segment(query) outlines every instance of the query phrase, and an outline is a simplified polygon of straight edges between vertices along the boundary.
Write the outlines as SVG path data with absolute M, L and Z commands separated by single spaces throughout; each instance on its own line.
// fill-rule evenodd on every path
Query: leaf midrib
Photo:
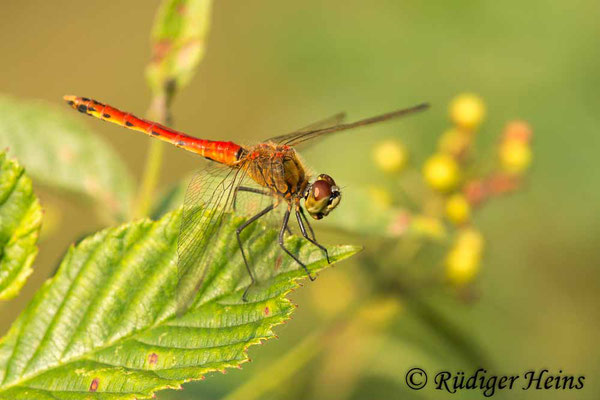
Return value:
M 111 271 L 111 277 L 113 278 L 126 266 L 126 262 L 141 243 L 145 243 L 148 238 L 152 236 L 157 229 L 162 228 L 160 225 L 152 224 L 148 230 L 148 226 L 142 226 L 143 232 L 130 244 L 129 248 L 122 250 L 122 255 L 118 258 L 120 259 L 119 266 L 113 271 Z M 74 338 L 81 334 L 82 327 L 87 327 L 91 323 L 89 315 L 93 314 L 88 310 L 92 310 L 106 298 L 106 293 L 104 292 L 109 285 L 105 284 L 103 289 L 95 297 L 93 301 L 89 303 L 86 309 L 85 316 L 74 330 L 71 335 L 69 342 L 64 348 L 61 357 L 69 352 L 73 343 Z M 129 303 L 123 315 L 137 305 L 135 301 L 142 288 L 138 287 L 135 294 Z M 158 260 L 161 262 L 156 264 L 162 266 L 159 268 L 154 268 L 157 274 L 163 270 L 164 261 L 164 257 L 168 256 L 168 253 L 162 253 Z M 112 336 L 116 336 L 115 340 L 119 340 L 118 332 L 113 332 Z M 124 321 L 129 319 L 122 317 Z M 160 315 L 160 312 L 156 314 Z
M 45 370 L 26 376 L 22 377 L 13 383 L 0 387 L 0 392 L 4 392 L 13 387 L 20 386 L 52 392 L 23 384 L 51 370 L 63 367 L 68 364 L 80 361 L 91 361 L 99 364 L 103 364 L 113 368 L 121 368 L 154 374 L 159 378 L 163 380 L 168 380 L 156 374 L 155 371 L 176 369 L 178 367 L 172 368 L 140 369 L 129 366 L 125 367 L 108 363 L 104 361 L 98 361 L 90 357 L 95 354 L 105 350 L 117 344 L 121 341 L 134 340 L 146 345 L 149 345 L 136 339 L 135 336 L 145 333 L 166 324 L 177 317 L 173 316 L 149 327 L 135 332 L 130 335 L 108 343 L 104 346 L 98 347 L 92 352 L 68 360 L 57 364 Z M 246 342 L 249 346 L 256 340 L 260 340 L 259 336 L 245 341 L 241 341 L 225 345 L 215 346 L 211 346 L 195 349 L 209 349 L 236 345 Z M 267 319 L 275 319 L 277 317 L 284 317 L 280 320 L 282 321 L 289 316 L 289 311 L 276 314 Z M 239 326 L 254 324 L 259 321 L 251 321 L 253 322 L 236 325 Z M 205 304 L 206 305 L 216 302 L 217 298 Z M 284 296 L 292 290 L 288 289 L 283 295 Z M 160 345 L 152 344 L 152 346 L 161 347 Z M 188 366 L 180 368 L 190 368 Z M 166 325 L 169 326 L 178 326 L 176 325 Z M 213 329 L 222 329 L 220 328 L 210 328 Z M 106 394 L 111 392 L 102 392 Z M 175 348 L 171 346 L 167 348 Z M 267 320 L 266 318 L 260 321 Z
M 19 181 L 24 174 L 24 168 L 20 168 L 18 165 L 14 165 L 10 160 L 6 158 L 6 155 L 2 155 L 0 158 L 0 163 L 7 163 L 9 168 L 15 166 L 19 171 L 18 175 L 12 180 L 12 184 L 9 189 L 5 194 L 0 202 L 0 207 L 4 206 L 9 201 L 16 189 Z M 0 241 L 0 245 L 3 249 L 9 242 L 10 244 L 13 234 L 10 234 L 5 242 Z
M 11 388 L 19 386 L 31 387 L 23 384 L 51 370 L 63 367 L 68 364 L 80 361 L 92 361 L 98 363 L 120 368 L 126 367 L 112 365 L 105 362 L 99 362 L 89 357 L 118 344 L 118 342 L 135 339 L 135 336 L 147 333 L 152 330 L 164 325 L 169 326 L 178 326 L 167 324 L 177 318 L 173 316 L 164 320 L 160 321 L 144 329 L 133 332 L 129 335 L 121 337 L 115 340 L 108 342 L 104 345 L 96 348 L 92 352 L 60 362 L 45 370 L 38 371 L 32 374 L 23 376 L 11 383 L 0 388 L 0 393 L 6 391 Z M 276 319 L 274 317 L 283 316 L 282 321 L 289 316 L 289 312 L 275 314 L 268 319 Z M 275 297 L 284 297 L 293 289 L 287 289 Z M 220 298 L 218 297 L 202 305 L 209 305 L 217 301 Z M 248 345 L 252 344 L 253 340 L 258 340 L 261 338 L 255 338 L 248 341 Z M 149 372 L 154 370 L 139 370 L 145 372 Z M 254 304 L 267 301 L 263 301 L 253 302 Z M 242 326 L 250 323 L 245 323 L 236 326 Z M 137 370 L 132 368 L 128 366 L 127 369 Z M 256 323 L 258 321 L 252 321 L 250 324 Z M 11 361 L 15 353 L 13 352 L 11 358 Z M 294 281 L 299 278 L 292 278 Z M 211 328 L 215 330 L 220 328 Z
M 17 385 L 21 382 L 29 380 L 49 371 L 50 370 L 61 367 L 69 363 L 84 360 L 91 355 L 101 350 L 109 348 L 118 342 L 127 340 L 136 335 L 155 328 L 161 324 L 166 322 L 174 318 L 172 317 L 165 320 L 159 321 L 147 328 L 140 330 L 135 330 L 129 335 L 118 337 L 102 346 L 95 348 L 92 352 L 88 353 L 56 363 L 47 369 L 38 371 L 29 375 L 25 374 L 13 384 L 5 385 L 3 389 L 0 385 L 0 393 L 6 389 Z M 97 242 L 89 254 L 84 263 L 79 269 L 76 275 L 72 280 L 60 306 L 57 310 L 51 324 L 50 322 L 43 337 L 40 341 L 34 353 L 28 360 L 22 371 L 26 371 L 41 349 L 41 344 L 47 340 L 49 334 L 57 322 L 57 316 L 61 313 L 74 287 L 77 287 L 76 283 L 83 273 L 88 267 L 97 254 L 98 250 L 102 250 L 102 242 Z M 19 333 L 19 340 L 15 343 L 11 356 L 6 365 L 11 366 L 16 352 L 13 350 L 16 349 L 20 342 L 21 336 Z M 113 237 L 119 234 L 121 230 L 114 230 L 116 231 L 105 234 L 105 238 L 109 236 Z M 7 369 L 3 382 L 4 383 L 10 374 L 10 370 Z M 146 235 L 150 230 L 146 229 L 143 235 Z M 147 220 L 140 223 L 143 224 L 147 223 Z M 77 332 L 76 328 L 73 334 Z

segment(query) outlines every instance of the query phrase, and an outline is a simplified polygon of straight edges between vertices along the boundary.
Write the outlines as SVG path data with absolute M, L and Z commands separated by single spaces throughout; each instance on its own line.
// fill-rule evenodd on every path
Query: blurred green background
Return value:
M 379 178 L 369 150 L 379 139 L 397 137 L 410 147 L 412 163 L 418 167 L 435 148 L 437 138 L 448 127 L 447 104 L 456 94 L 467 91 L 481 94 L 489 111 L 477 141 L 483 156 L 495 143 L 506 121 L 521 117 L 534 128 L 534 166 L 522 191 L 494 202 L 477 213 L 474 221 L 486 239 L 486 255 L 476 285 L 477 301 L 464 302 L 451 291 L 421 291 L 416 306 L 412 300 L 374 300 L 377 311 L 366 316 L 370 327 L 339 317 L 339 311 L 364 295 L 365 270 L 354 260 L 326 272 L 292 296 L 299 307 L 292 321 L 276 330 L 281 339 L 249 350 L 253 362 L 236 371 L 209 376 L 205 381 L 186 385 L 184 392 L 160 392 L 158 399 L 224 398 L 301 399 L 437 398 L 449 395 L 429 389 L 412 393 L 403 382 L 405 372 L 414 365 L 430 371 L 474 368 L 469 354 L 480 354 L 497 373 L 517 374 L 543 368 L 587 377 L 582 391 L 499 392 L 494 398 L 598 398 L 600 371 L 598 343 L 600 284 L 598 240 L 600 233 L 599 117 L 600 55 L 598 48 L 600 10 L 597 1 L 372 1 L 216 2 L 205 57 L 191 85 L 178 94 L 172 107 L 176 127 L 197 136 L 248 143 L 288 131 L 345 109 L 352 120 L 428 100 L 433 106 L 427 113 L 399 122 L 337 136 L 303 154 L 314 171 L 330 173 L 344 188 L 344 196 L 351 197 L 354 189 Z M 30 0 L 0 3 L 1 93 L 24 99 L 42 99 L 61 106 L 63 93 L 89 96 L 142 115 L 150 100 L 143 72 L 149 57 L 149 35 L 158 1 L 88 2 Z M 0 307 L 0 331 L 5 332 L 37 288 L 50 275 L 70 242 L 103 226 L 76 197 L 36 185 L 44 207 L 61 218 L 61 230 L 41 242 L 35 272 L 21 297 Z M 149 139 L 88 120 L 93 129 L 114 146 L 138 178 L 141 174 Z M 179 181 L 197 167 L 198 159 L 169 146 L 161 178 L 162 186 Z M 328 231 L 320 234 L 327 243 L 363 242 L 348 235 Z M 479 391 L 459 393 L 461 398 L 482 398 Z

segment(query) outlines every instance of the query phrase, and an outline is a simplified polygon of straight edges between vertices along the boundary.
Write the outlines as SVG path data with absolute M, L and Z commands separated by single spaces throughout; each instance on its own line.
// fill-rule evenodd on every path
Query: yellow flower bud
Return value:
M 454 245 L 446 257 L 446 276 L 451 283 L 458 286 L 466 284 L 472 281 L 476 276 L 480 268 L 480 264 L 484 242 L 483 237 L 479 232 L 474 229 L 467 229 L 459 232 Z
M 483 253 L 484 241 L 483 235 L 480 232 L 472 228 L 460 230 L 456 239 L 455 247 L 479 254 Z
M 482 121 L 485 115 L 485 105 L 482 99 L 478 95 L 465 93 L 459 95 L 452 100 L 449 108 L 451 120 L 458 126 L 465 129 L 474 129 L 478 127 Z
M 423 168 L 423 174 L 426 181 L 432 188 L 442 191 L 447 191 L 453 189 L 458 183 L 460 179 L 460 170 L 456 161 L 450 156 L 443 154 L 435 154 L 427 160 Z
M 373 157 L 376 164 L 382 171 L 389 173 L 399 172 L 403 169 L 407 162 L 408 156 L 406 148 L 400 141 L 394 140 L 386 140 L 376 145 L 373 151 Z
M 415 233 L 434 239 L 443 239 L 446 235 L 446 231 L 443 224 L 439 219 L 432 217 L 421 215 L 416 215 L 411 222 L 411 228 Z
M 479 270 L 480 264 L 480 257 L 478 254 L 463 250 L 453 249 L 448 254 L 446 260 L 446 275 L 448 280 L 454 285 L 461 286 L 470 282 L 475 278 Z
M 456 224 L 462 224 L 470 219 L 470 206 L 465 196 L 459 193 L 457 193 L 450 196 L 446 201 L 445 209 L 447 218 L 452 222 Z
M 513 139 L 509 139 L 501 143 L 499 150 L 499 156 L 502 169 L 508 173 L 517 174 L 524 172 L 530 165 L 532 157 L 531 149 L 527 143 L 520 140 Z
M 449 154 L 453 156 L 458 156 L 462 155 L 469 146 L 471 142 L 471 135 L 467 132 L 454 128 L 452 128 L 445 131 L 440 137 L 438 141 L 438 148 L 440 152 Z

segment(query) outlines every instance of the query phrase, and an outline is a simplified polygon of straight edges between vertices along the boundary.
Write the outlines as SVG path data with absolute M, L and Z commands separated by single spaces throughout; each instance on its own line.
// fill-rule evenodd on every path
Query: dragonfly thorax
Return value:
M 303 196 L 309 183 L 308 179 L 308 175 L 302 163 L 293 148 L 269 143 L 263 143 L 249 150 L 243 161 L 244 168 L 250 177 L 257 183 L 262 186 L 271 190 L 274 195 L 281 197 L 288 201 Z

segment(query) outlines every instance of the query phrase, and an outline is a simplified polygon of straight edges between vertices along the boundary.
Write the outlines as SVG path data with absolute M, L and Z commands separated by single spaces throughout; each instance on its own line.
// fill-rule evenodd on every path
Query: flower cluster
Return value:
M 435 152 L 425 160 L 420 171 L 421 181 L 420 188 L 414 189 L 415 182 L 399 183 L 401 193 L 418 192 L 421 198 L 413 202 L 419 209 L 401 213 L 408 229 L 395 230 L 402 233 L 414 232 L 429 239 L 448 242 L 448 249 L 441 263 L 444 267 L 446 280 L 455 286 L 462 287 L 473 281 L 479 271 L 485 243 L 483 235 L 475 228 L 473 220 L 476 209 L 488 199 L 520 188 L 523 176 L 532 163 L 532 152 L 531 148 L 532 130 L 526 122 L 517 120 L 509 122 L 502 133 L 496 149 L 494 160 L 478 160 L 474 150 L 475 141 L 486 115 L 486 105 L 480 97 L 474 94 L 460 94 L 451 101 L 449 107 L 450 126 L 438 139 Z M 388 139 L 376 145 L 373 152 L 374 161 L 378 168 L 388 174 L 398 175 L 411 167 L 407 148 L 397 139 Z

